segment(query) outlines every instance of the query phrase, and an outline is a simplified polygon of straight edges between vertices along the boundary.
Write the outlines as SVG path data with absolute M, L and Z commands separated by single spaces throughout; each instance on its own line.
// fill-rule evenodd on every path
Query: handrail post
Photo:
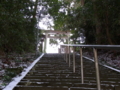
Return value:
M 65 59 L 65 47 L 63 47 L 64 52 L 63 50 L 64 61 Z
M 99 71 L 99 67 L 97 55 L 97 49 L 95 48 L 93 48 L 94 55 L 94 59 L 95 63 L 96 73 L 97 85 L 97 90 L 101 90 L 100 77 Z
M 73 46 L 73 71 L 75 74 L 75 48 Z
M 66 62 L 66 46 L 64 46 L 64 56 Z
M 69 63 L 69 46 L 67 46 L 67 63 Z
M 67 45 L 66 47 L 66 64 L 67 62 Z
M 69 66 L 70 68 L 71 61 L 70 60 L 70 56 L 71 52 L 70 51 L 70 45 L 69 48 Z
M 83 60 L 82 55 L 83 57 L 82 52 L 82 47 L 80 47 L 80 58 L 81 64 L 80 62 L 81 68 L 81 81 L 82 85 L 84 82 L 84 78 L 83 65 Z

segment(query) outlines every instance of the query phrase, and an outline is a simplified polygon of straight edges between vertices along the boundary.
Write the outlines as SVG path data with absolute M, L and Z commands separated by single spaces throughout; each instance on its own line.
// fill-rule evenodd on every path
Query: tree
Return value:
M 76 36 L 77 38 L 78 34 L 78 33 L 75 32 L 82 32 L 80 28 L 84 29 L 85 31 L 86 38 L 87 44 L 117 44 L 119 43 L 118 38 L 120 37 L 118 33 L 120 32 L 118 31 L 120 26 L 119 23 L 119 18 L 120 12 L 118 11 L 120 8 L 120 6 L 118 4 L 120 1 L 118 0 L 84 0 L 84 6 L 81 6 L 80 3 L 78 7 L 78 5 L 73 5 L 75 6 L 70 9 L 69 8 L 68 15 L 67 22 L 66 24 L 67 28 L 71 29 L 75 37 Z M 79 0 L 78 3 L 80 2 Z M 77 3 L 77 0 L 76 1 Z
M 9 53 L 13 52 L 20 53 L 24 52 L 33 51 L 33 50 L 35 39 L 33 28 L 30 27 L 33 27 L 36 22 L 31 22 L 31 20 L 33 16 L 33 14 L 32 14 L 34 10 L 34 2 L 30 0 L 23 0 L 17 1 L 19 0 L 14 0 L 8 1 L 10 0 L 4 0 L 6 1 L 1 1 L 0 4 L 0 29 L 1 27 L 0 34 L 0 50 L 2 50 L 4 52 Z

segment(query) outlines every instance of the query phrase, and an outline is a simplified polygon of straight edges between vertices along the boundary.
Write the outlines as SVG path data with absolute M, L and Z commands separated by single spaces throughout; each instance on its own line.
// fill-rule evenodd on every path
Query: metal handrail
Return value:
M 88 47 L 100 49 L 119 49 L 120 51 L 120 45 L 85 45 L 81 44 L 83 45 L 79 44 L 64 44 L 60 46 L 67 46 L 80 47 Z
M 98 57 L 97 53 L 97 49 L 112 49 L 117 50 L 115 49 L 120 50 L 120 45 L 88 45 L 74 44 L 64 44 L 60 46 L 64 47 L 66 50 L 68 47 L 69 52 L 70 50 L 70 47 L 73 47 L 73 71 L 75 74 L 75 54 L 74 47 L 80 47 L 80 56 L 81 64 L 80 62 L 81 68 L 81 82 L 83 85 L 84 81 L 83 66 L 83 61 L 82 50 L 83 46 L 85 48 L 93 48 L 94 58 L 95 65 L 96 71 L 96 76 L 97 86 L 97 90 L 101 90 L 100 77 L 99 70 L 98 59 L 97 55 Z M 66 62 L 69 61 L 69 68 L 70 66 L 70 52 L 69 53 L 69 58 L 67 58 L 67 50 L 65 53 L 65 58 Z

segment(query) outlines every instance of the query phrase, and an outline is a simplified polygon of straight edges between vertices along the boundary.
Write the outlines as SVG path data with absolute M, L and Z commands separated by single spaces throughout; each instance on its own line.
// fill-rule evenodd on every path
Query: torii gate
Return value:
M 45 52 L 46 52 L 46 48 L 47 38 L 57 39 L 62 38 L 68 40 L 68 44 L 69 44 L 69 40 L 70 36 L 71 33 L 68 31 L 61 31 L 47 30 L 42 30 L 42 33 L 45 34 L 46 38 L 45 38 L 44 51 Z M 67 36 L 63 36 L 61 37 L 57 35 L 59 35 L 65 35 Z M 68 49 L 67 52 L 69 52 Z M 60 53 L 60 50 L 59 51 Z

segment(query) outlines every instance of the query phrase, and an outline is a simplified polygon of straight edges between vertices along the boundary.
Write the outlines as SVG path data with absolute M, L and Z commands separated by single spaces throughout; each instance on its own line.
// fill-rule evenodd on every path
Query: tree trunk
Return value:
M 96 27 L 96 44 L 101 44 L 101 35 L 100 37 L 101 33 L 101 26 L 98 15 L 97 16 L 97 11 L 96 6 L 94 0 L 93 2 L 93 6 L 95 19 Z
M 108 7 L 106 7 L 107 11 L 106 9 L 106 14 L 105 21 L 106 19 L 105 24 L 105 25 L 107 37 L 109 44 L 113 45 L 113 43 L 111 39 L 110 33 L 109 30 L 110 32 L 109 27 L 108 14 Z
M 99 21 L 97 19 L 96 26 L 96 42 L 97 44 L 101 44 L 101 26 Z
M 37 50 L 38 38 L 38 31 L 39 30 L 35 29 L 36 25 L 36 14 L 38 2 L 38 0 L 36 0 L 35 5 L 34 11 L 33 14 L 33 18 L 31 19 L 31 23 L 32 21 L 34 25 L 33 24 L 33 28 L 35 37 L 36 42 L 35 40 L 35 49 L 36 53 L 35 53 L 37 56 Z
M 81 5 L 84 6 L 84 1 L 86 0 L 81 0 Z
M 33 15 L 33 19 L 35 19 L 37 9 L 38 1 L 39 0 L 36 0 L 35 5 L 35 7 Z

